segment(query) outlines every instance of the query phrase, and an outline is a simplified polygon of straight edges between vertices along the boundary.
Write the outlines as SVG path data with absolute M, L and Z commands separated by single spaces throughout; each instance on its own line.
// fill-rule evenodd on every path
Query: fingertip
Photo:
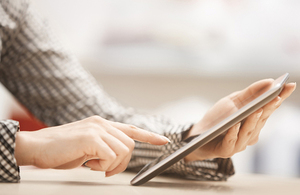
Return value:
M 294 88 L 293 91 L 296 89 L 297 85 L 297 83 L 296 82 L 292 83 L 294 84 Z
M 110 177 L 118 173 L 115 172 L 117 171 L 111 170 L 113 171 L 106 171 L 105 173 L 105 177 Z
M 150 136 L 147 142 L 154 145 L 163 145 L 167 144 L 171 142 L 168 138 L 162 135 L 155 134 L 153 133 L 154 136 Z
M 107 170 L 107 168 L 105 168 L 109 166 L 110 165 L 106 163 L 105 165 L 104 161 L 100 161 L 99 159 L 93 159 L 88 161 L 84 164 L 84 165 L 89 168 L 91 169 L 89 170 L 96 171 L 103 171 Z
M 170 139 L 162 135 L 160 135 L 161 138 L 165 143 L 166 144 L 171 142 Z
M 286 84 L 284 88 L 286 87 L 289 88 L 293 88 L 293 90 L 295 90 L 297 85 L 296 82 L 292 82 L 294 83 L 290 83 Z
M 277 96 L 276 103 L 275 102 L 275 107 L 278 108 L 281 103 L 282 98 L 279 96 Z

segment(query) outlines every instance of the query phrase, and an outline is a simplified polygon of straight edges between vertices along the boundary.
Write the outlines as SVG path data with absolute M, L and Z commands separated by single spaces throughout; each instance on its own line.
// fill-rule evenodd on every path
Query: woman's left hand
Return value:
M 248 145 L 254 145 L 258 141 L 260 132 L 269 117 L 281 104 L 284 100 L 292 94 L 296 87 L 296 83 L 288 83 L 284 88 L 280 94 L 270 102 L 246 118 L 243 123 L 239 122 L 229 129 L 225 135 L 219 136 L 205 145 L 199 148 L 184 158 L 186 162 L 200 160 L 215 158 L 228 158 L 241 151 L 245 150 Z M 274 80 L 272 79 L 267 79 L 256 82 L 245 89 L 234 93 L 222 99 L 215 104 L 196 125 L 195 124 L 184 139 L 204 132 L 215 124 L 218 120 L 214 119 L 219 116 L 226 116 L 230 110 L 230 112 L 238 110 L 241 102 L 243 102 L 248 97 L 254 94 L 265 87 L 270 86 Z

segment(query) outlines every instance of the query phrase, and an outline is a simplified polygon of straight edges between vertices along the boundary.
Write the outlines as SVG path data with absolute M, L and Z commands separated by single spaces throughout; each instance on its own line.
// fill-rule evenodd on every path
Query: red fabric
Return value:
M 30 114 L 27 111 L 26 114 L 22 113 L 14 113 L 14 111 L 11 115 L 10 119 L 14 120 L 19 121 L 20 126 L 20 130 L 23 131 L 33 131 L 41 129 L 47 127 L 46 125 L 45 125 L 41 122 L 36 119 Z

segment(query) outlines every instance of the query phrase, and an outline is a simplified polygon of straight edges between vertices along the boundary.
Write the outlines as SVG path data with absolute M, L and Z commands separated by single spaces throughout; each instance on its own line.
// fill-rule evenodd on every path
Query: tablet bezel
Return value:
M 198 136 L 197 136 L 184 146 L 174 152 L 164 159 L 148 169 L 149 170 L 144 171 L 153 161 L 144 166 L 131 181 L 131 185 L 135 185 L 135 186 L 143 184 L 164 171 L 166 169 L 183 158 L 190 153 L 196 149 L 204 145 L 219 135 L 226 131 L 231 127 L 237 123 L 241 121 L 254 112 L 272 100 L 279 95 L 284 85 L 288 79 L 289 75 L 290 74 L 286 73 L 278 78 L 273 82 L 273 86 L 268 90 L 244 106 L 220 122 L 209 129 L 205 132 Z

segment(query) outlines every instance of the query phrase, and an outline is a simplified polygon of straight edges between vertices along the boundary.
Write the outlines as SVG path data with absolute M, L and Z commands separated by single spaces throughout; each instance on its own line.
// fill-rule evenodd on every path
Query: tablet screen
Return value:
M 205 131 L 201 134 L 197 136 L 192 137 L 192 139 L 186 140 L 187 144 L 175 151 L 170 154 L 166 154 L 161 156 L 144 166 L 136 176 L 132 179 L 131 184 L 134 185 L 140 185 L 148 181 L 165 170 L 173 164 L 177 162 L 196 149 L 204 145 L 213 139 L 219 136 L 223 136 L 230 127 L 241 121 L 254 112 L 275 98 L 281 91 L 284 85 L 288 78 L 289 74 L 286 73 L 274 81 L 267 85 L 265 85 L 261 88 L 255 89 L 255 93 L 250 92 L 243 97 L 239 99 L 232 95 L 230 97 L 234 105 L 228 105 L 228 109 L 220 110 L 218 117 L 214 121 L 210 122 L 203 127 Z

